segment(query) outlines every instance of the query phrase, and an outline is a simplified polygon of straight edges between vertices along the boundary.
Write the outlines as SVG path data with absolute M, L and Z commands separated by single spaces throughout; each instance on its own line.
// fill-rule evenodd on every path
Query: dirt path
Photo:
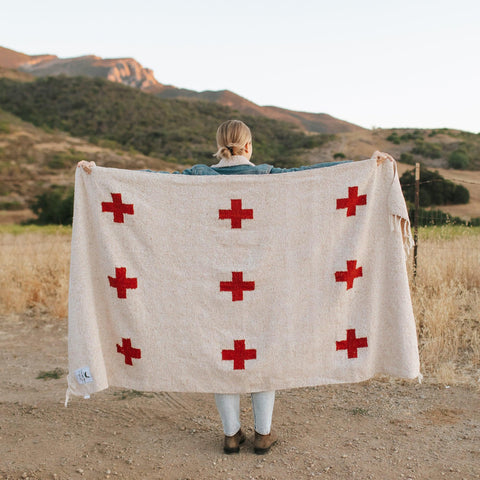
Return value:
M 359 384 L 299 389 L 278 392 L 273 423 L 281 439 L 268 455 L 258 456 L 252 453 L 252 413 L 247 396 L 242 398 L 242 418 L 249 436 L 239 455 L 223 455 L 221 447 L 222 437 L 220 423 L 212 395 L 161 393 L 151 394 L 111 389 L 95 395 L 89 401 L 73 397 L 67 409 L 63 406 L 66 384 L 66 377 L 45 380 L 35 378 L 41 373 L 67 368 L 67 330 L 65 322 L 38 315 L 0 316 L 0 382 L 0 479 L 200 479 L 294 479 L 313 478 L 336 479 L 480 479 L 480 400 L 478 388 L 463 386 L 449 386 L 400 381 L 384 378 Z

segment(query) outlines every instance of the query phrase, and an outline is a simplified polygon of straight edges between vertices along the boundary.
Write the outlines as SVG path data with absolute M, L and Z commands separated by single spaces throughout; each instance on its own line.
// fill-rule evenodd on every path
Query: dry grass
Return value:
M 414 311 L 417 320 L 422 368 L 427 377 L 443 383 L 478 382 L 480 362 L 480 229 L 453 227 L 421 229 L 420 233 L 417 279 L 413 282 L 410 257 L 409 264 Z M 21 312 L 32 309 L 60 318 L 67 317 L 68 278 L 70 247 L 70 229 L 50 229 L 0 228 L 0 307 L 2 313 Z
M 415 281 L 411 280 L 413 305 L 418 329 L 422 367 L 424 372 L 443 383 L 475 382 L 479 380 L 480 353 L 480 229 L 452 228 L 425 229 L 421 232 L 418 251 L 418 273 Z
M 70 229 L 59 229 L 13 229 L 9 232 L 1 231 L 0 236 L 0 307 L 2 313 L 21 312 L 33 308 L 62 319 L 67 316 L 67 304 L 69 273 L 70 239 Z

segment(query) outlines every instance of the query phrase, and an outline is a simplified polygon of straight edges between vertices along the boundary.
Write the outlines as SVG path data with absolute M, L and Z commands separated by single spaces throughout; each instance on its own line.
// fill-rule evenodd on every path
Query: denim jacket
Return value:
M 256 174 L 274 174 L 292 172 L 320 168 L 327 167 L 339 164 L 351 162 L 349 161 L 338 161 L 334 162 L 328 162 L 294 168 L 280 168 L 267 164 L 254 165 L 252 164 L 239 164 L 230 166 L 212 167 L 202 164 L 198 164 L 181 172 L 177 171 L 173 172 L 174 174 L 195 175 L 233 175 Z M 156 172 L 159 173 L 168 173 L 166 172 Z

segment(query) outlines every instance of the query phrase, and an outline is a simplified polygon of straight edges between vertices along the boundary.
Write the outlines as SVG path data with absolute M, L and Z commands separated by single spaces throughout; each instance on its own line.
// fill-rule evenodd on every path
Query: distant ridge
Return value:
M 295 125 L 304 131 L 318 133 L 344 133 L 363 130 L 363 128 L 348 122 L 340 120 L 327 114 L 321 113 L 313 113 L 293 111 L 273 106 L 260 106 L 228 90 L 198 92 L 186 89 L 181 89 L 169 86 L 159 84 L 148 88 L 145 90 L 162 98 L 176 98 L 198 100 L 213 102 L 235 109 L 244 114 L 250 115 L 263 116 L 277 120 L 284 121 Z
M 38 77 L 55 76 L 60 75 L 75 76 L 98 77 L 140 89 L 161 98 L 176 98 L 212 102 L 229 107 L 241 113 L 249 115 L 260 116 L 287 122 L 306 132 L 335 134 L 367 130 L 354 124 L 336 118 L 324 113 L 313 113 L 293 111 L 273 106 L 260 106 L 228 90 L 199 92 L 162 84 L 157 81 L 152 70 L 144 67 L 132 58 L 105 59 L 92 55 L 70 58 L 60 58 L 54 55 L 39 55 L 31 56 L 5 48 L 0 47 L 0 67 L 17 70 Z

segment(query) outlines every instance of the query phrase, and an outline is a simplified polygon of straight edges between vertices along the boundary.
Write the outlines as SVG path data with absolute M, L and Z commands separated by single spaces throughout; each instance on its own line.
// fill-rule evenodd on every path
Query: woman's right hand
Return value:
M 84 171 L 88 174 L 90 174 L 92 170 L 92 168 L 96 166 L 95 162 L 91 161 L 90 162 L 83 160 L 81 161 L 79 161 L 77 165 L 77 168 L 83 168 Z

